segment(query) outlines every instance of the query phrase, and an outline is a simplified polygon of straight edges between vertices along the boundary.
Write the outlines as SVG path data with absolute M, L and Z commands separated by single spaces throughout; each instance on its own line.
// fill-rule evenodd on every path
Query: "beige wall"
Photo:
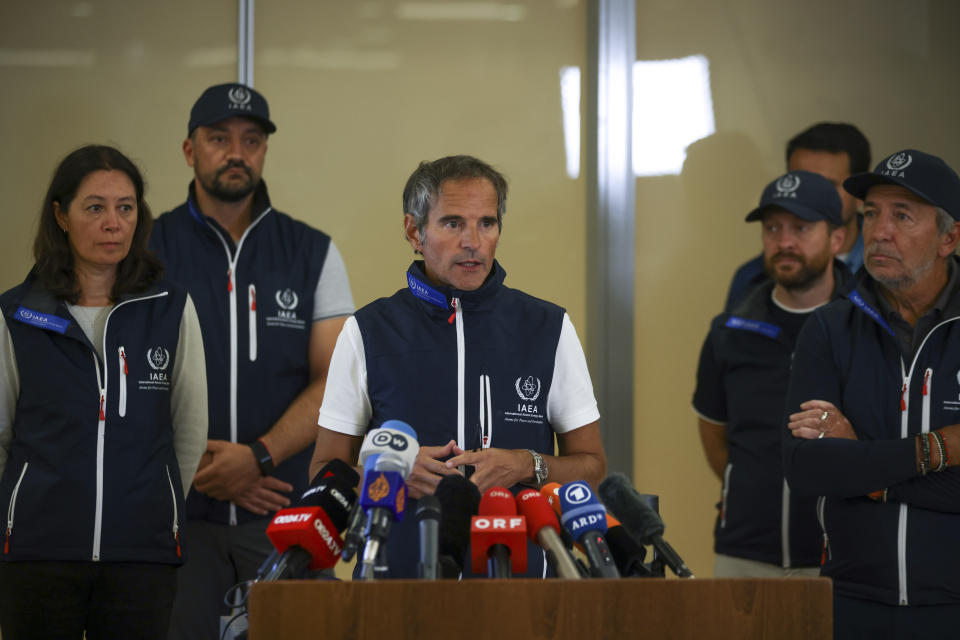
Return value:
M 712 575 L 712 526 L 721 485 L 708 469 L 697 436 L 696 419 L 690 408 L 699 350 L 711 318 L 720 311 L 734 268 L 760 251 L 759 229 L 742 221 L 767 183 L 785 170 L 783 153 L 788 138 L 819 120 L 854 122 L 872 142 L 875 161 L 900 148 L 915 147 L 941 156 L 954 167 L 960 169 L 960 124 L 956 116 L 960 87 L 960 46 L 953 32 L 960 21 L 960 5 L 950 2 L 838 2 L 824 0 L 796 3 L 743 0 L 722 3 L 705 0 L 676 2 L 637 0 L 638 59 L 658 59 L 700 54 L 709 57 L 717 134 L 692 145 L 682 176 L 638 179 L 636 233 L 636 485 L 643 491 L 660 494 L 668 538 L 698 576 Z
M 765 184 L 782 170 L 784 141 L 805 126 L 823 119 L 855 122 L 873 142 L 876 156 L 910 145 L 941 155 L 960 168 L 960 128 L 956 120 L 960 51 L 952 31 L 960 21 L 960 8 L 949 0 L 904 3 L 884 0 L 786 2 L 681 0 L 637 0 L 638 59 L 656 59 L 705 54 L 710 60 L 717 135 L 693 145 L 683 176 L 638 179 L 636 237 L 636 484 L 642 491 L 661 494 L 668 537 L 699 576 L 712 573 L 712 519 L 720 485 L 706 470 L 689 405 L 697 354 L 710 318 L 720 309 L 732 269 L 759 250 L 757 230 L 740 221 Z M 450 153 L 474 153 L 500 167 L 511 180 L 511 196 L 499 253 L 512 285 L 567 306 L 583 338 L 585 330 L 585 186 L 565 176 L 558 76 L 560 66 L 586 64 L 586 9 L 583 0 L 535 0 L 487 5 L 501 12 L 500 19 L 476 21 L 404 20 L 402 2 L 322 2 L 280 0 L 257 3 L 255 82 L 269 99 L 279 130 L 271 139 L 265 175 L 277 207 L 332 233 L 344 254 L 358 305 L 396 290 L 412 254 L 401 240 L 399 200 L 403 182 L 417 161 Z M 182 201 L 190 175 L 180 152 L 190 104 L 206 85 L 235 79 L 236 3 L 232 1 L 143 3 L 106 0 L 66 3 L 13 0 L 0 3 L 0 188 L 5 208 L 0 243 L 0 289 L 19 283 L 29 267 L 34 218 L 54 165 L 69 150 L 85 142 L 115 143 L 141 163 L 149 183 L 148 197 L 156 214 Z

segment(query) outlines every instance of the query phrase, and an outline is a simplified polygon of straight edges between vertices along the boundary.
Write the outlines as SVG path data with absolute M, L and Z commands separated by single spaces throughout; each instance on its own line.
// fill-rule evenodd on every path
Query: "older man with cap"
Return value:
M 185 204 L 157 218 L 150 244 L 163 260 L 168 278 L 185 286 L 195 302 L 203 333 L 209 394 L 209 441 L 186 504 L 190 530 L 186 564 L 180 573 L 171 631 L 173 638 L 218 638 L 218 616 L 225 611 L 223 597 L 232 584 L 252 578 L 272 547 L 264 532 L 271 513 L 289 504 L 289 494 L 299 496 L 308 484 L 309 446 L 317 436 L 316 416 L 323 396 L 329 359 L 341 327 L 354 308 L 343 260 L 329 236 L 272 208 L 262 173 L 269 135 L 276 131 L 263 95 L 241 84 L 221 84 L 206 89 L 192 107 L 183 153 L 194 174 Z
M 715 531 L 715 577 L 769 577 L 818 575 L 822 541 L 816 519 L 814 498 L 793 495 L 783 478 L 780 451 L 780 435 L 792 353 L 801 328 L 814 310 L 830 301 L 850 275 L 846 267 L 834 258 L 844 242 L 841 200 L 831 182 L 819 174 L 793 170 L 767 185 L 757 208 L 747 215 L 746 221 L 760 221 L 764 263 L 770 280 L 758 287 L 732 311 L 714 318 L 701 352 L 693 407 L 699 418 L 700 435 L 708 462 L 723 484 Z
M 853 176 L 843 184 L 851 194 L 864 200 L 865 273 L 845 297 L 814 313 L 799 337 L 787 401 L 788 424 L 784 432 L 784 467 L 789 484 L 796 493 L 820 496 L 818 509 L 826 549 L 822 574 L 833 578 L 835 638 L 955 637 L 960 613 L 960 559 L 955 546 L 960 538 L 960 461 L 960 321 L 960 262 L 954 254 L 960 237 L 960 176 L 941 159 L 909 148 L 883 159 L 872 172 Z

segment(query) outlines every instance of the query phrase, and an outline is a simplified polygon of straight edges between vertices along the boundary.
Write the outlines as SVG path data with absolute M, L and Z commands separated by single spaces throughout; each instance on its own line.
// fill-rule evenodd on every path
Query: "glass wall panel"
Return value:
M 198 3 L 179 0 L 160 3 L 127 2 L 120 0 L 86 0 L 82 1 L 0 2 L 0 86 L 4 87 L 0 108 L 0 193 L 4 194 L 3 231 L 0 237 L 0 290 L 21 282 L 32 263 L 32 241 L 38 211 L 55 166 L 70 150 L 87 143 L 112 144 L 137 161 L 148 182 L 147 200 L 156 215 L 183 201 L 192 172 L 186 165 L 180 148 L 186 133 L 190 107 L 205 85 L 236 79 L 237 2 L 222 0 Z
M 840 3 L 823 0 L 801 3 L 738 0 L 734 2 L 637 0 L 637 43 L 639 60 L 679 59 L 701 54 L 708 60 L 716 133 L 689 146 L 681 174 L 638 178 L 636 236 L 636 481 L 642 492 L 659 493 L 670 540 L 698 576 L 712 574 L 712 531 L 720 489 L 703 456 L 690 404 L 699 350 L 712 317 L 720 312 L 734 268 L 760 252 L 759 226 L 742 222 L 767 183 L 785 170 L 786 140 L 816 121 L 854 122 L 872 142 L 874 162 L 898 148 L 915 147 L 941 156 L 955 168 L 960 168 L 960 130 L 955 107 L 960 96 L 960 43 L 953 34 L 960 19 L 960 6 L 948 0 L 931 0 L 908 3 L 860 0 Z M 669 100 L 672 89 L 636 86 L 638 100 Z M 685 124 L 665 117 L 660 128 Z M 633 153 L 650 153 L 641 139 Z
M 401 191 L 418 162 L 452 154 L 474 154 L 504 172 L 511 185 L 498 256 L 508 274 L 507 284 L 567 307 L 582 337 L 585 333 L 585 190 L 582 179 L 568 178 L 561 104 L 561 68 L 585 65 L 586 13 L 584 2 L 571 1 L 492 3 L 374 1 L 349 3 L 318 3 L 305 0 L 280 0 L 256 5 L 255 84 L 269 98 L 279 131 L 271 138 L 266 174 L 276 206 L 330 233 L 343 252 L 358 306 L 405 286 L 404 272 L 414 255 L 402 235 Z

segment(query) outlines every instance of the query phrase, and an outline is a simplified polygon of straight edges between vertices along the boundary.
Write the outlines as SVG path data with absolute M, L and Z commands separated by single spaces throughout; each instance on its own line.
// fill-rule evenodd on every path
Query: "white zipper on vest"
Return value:
M 172 482 L 169 465 L 165 465 L 168 482 L 171 493 L 173 508 L 173 516 L 172 531 L 176 547 L 177 556 L 181 557 L 182 553 L 179 538 L 179 532 L 177 502 L 177 498 L 174 486 Z
M 96 352 L 92 354 L 96 370 L 99 395 L 99 416 L 98 420 L 96 454 L 97 461 L 96 466 L 96 491 L 94 531 L 92 551 L 92 561 L 100 561 L 100 547 L 102 527 L 103 493 L 104 441 L 105 429 L 105 410 L 107 374 L 105 369 L 102 376 Z M 106 329 L 104 335 L 104 343 L 106 340 Z
M 256 218 L 247 228 L 236 245 L 236 249 L 232 258 L 228 243 L 212 223 L 207 223 L 221 242 L 224 249 L 228 264 L 227 279 L 230 335 L 229 340 L 229 356 L 230 368 L 229 372 L 230 414 L 230 441 L 236 443 L 238 435 L 238 340 L 237 295 L 235 285 L 237 276 L 236 267 L 240 256 L 243 243 L 251 231 L 272 209 L 268 207 L 265 212 Z M 237 525 L 236 504 L 229 502 L 229 525 Z
M 7 516 L 7 525 L 4 546 L 3 550 L 4 554 L 9 554 L 10 540 L 14 523 L 15 508 L 18 492 L 25 475 L 29 463 L 25 462 L 18 479 L 13 489 L 8 507 Z
M 733 464 L 728 462 L 725 468 L 724 472 L 721 501 L 720 526 L 721 530 L 726 527 L 727 506 L 730 482 Z
M 450 303 L 454 310 L 454 319 L 456 328 L 457 346 L 457 387 L 458 391 L 457 402 L 457 438 L 458 446 L 462 449 L 466 448 L 465 439 L 465 350 L 464 337 L 463 314 L 459 298 L 453 298 Z
M 123 345 L 118 348 L 120 380 L 119 385 L 119 405 L 118 412 L 120 417 L 125 417 L 127 400 L 127 383 L 128 369 L 125 351 Z
M 906 544 L 908 509 L 906 503 L 901 503 L 899 509 L 897 539 L 899 605 L 908 605 L 906 553 Z M 908 424 L 910 377 L 904 369 L 904 365 L 901 358 L 901 368 L 903 376 L 901 395 L 901 438 L 908 438 Z
M 790 490 L 785 478 L 783 481 L 782 494 L 781 534 L 782 554 L 782 564 L 783 568 L 791 568 L 790 538 L 789 532 L 790 522 Z
M 822 531 L 823 539 L 823 547 L 821 559 L 821 565 L 825 564 L 830 555 L 829 540 L 825 523 L 825 506 L 826 496 L 819 496 L 817 502 L 816 508 L 817 516 Z
M 257 324 L 256 289 L 254 284 L 250 284 L 248 288 L 248 306 L 249 312 L 248 316 L 249 332 L 249 359 L 252 363 L 257 360 Z

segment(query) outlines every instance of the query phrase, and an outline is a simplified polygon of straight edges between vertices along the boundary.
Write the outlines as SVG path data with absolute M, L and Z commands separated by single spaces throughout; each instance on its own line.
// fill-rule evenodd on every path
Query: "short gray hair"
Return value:
M 502 218 L 506 211 L 507 183 L 503 175 L 486 163 L 474 157 L 466 155 L 444 157 L 431 162 L 422 161 L 409 178 L 403 192 L 403 213 L 412 215 L 422 243 L 424 239 L 428 213 L 434 204 L 444 181 L 480 178 L 488 179 L 497 193 L 497 216 L 498 228 L 502 229 Z
M 937 216 L 937 223 L 938 233 L 942 235 L 948 232 L 953 228 L 957 221 L 943 208 L 937 206 L 935 208 Z

